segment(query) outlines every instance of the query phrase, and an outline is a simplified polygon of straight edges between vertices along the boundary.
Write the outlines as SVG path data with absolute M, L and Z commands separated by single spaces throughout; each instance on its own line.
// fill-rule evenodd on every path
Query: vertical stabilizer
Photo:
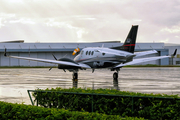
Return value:
M 114 47 L 110 49 L 114 49 L 121 50 L 129 52 L 134 53 L 135 46 L 136 42 L 136 38 L 138 29 L 138 25 L 134 25 L 136 26 L 132 26 L 130 31 L 123 45 L 118 47 Z

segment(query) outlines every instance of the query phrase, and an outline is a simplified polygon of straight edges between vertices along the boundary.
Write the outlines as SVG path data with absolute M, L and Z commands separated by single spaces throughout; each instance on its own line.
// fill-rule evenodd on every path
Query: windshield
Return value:
M 82 55 L 84 51 L 81 51 L 80 54 Z

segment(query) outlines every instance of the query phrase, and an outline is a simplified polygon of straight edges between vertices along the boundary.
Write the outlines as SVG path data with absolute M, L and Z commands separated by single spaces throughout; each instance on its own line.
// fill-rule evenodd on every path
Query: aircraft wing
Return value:
M 122 64 L 120 64 L 114 67 L 114 68 L 118 68 L 129 65 L 132 65 L 145 62 L 156 60 L 165 58 L 169 58 L 175 56 L 177 51 L 177 48 L 172 55 L 168 56 L 163 56 L 151 57 L 145 58 L 133 59 L 133 61 Z
M 115 68 L 124 67 L 122 66 L 132 65 L 145 62 L 156 60 L 166 58 L 172 57 L 170 56 L 159 56 L 157 57 L 153 57 L 145 58 L 133 59 L 133 61 L 122 64 L 120 64 L 114 67 Z
M 136 56 L 137 57 L 151 54 L 158 53 L 156 50 L 151 50 L 147 51 L 137 52 L 134 53 Z
M 81 63 L 74 63 L 76 62 L 72 63 L 74 62 L 64 61 L 53 60 L 45 59 L 40 59 L 36 58 L 24 57 L 14 56 L 6 55 L 6 51 L 4 55 L 6 57 L 20 59 L 28 60 L 33 61 L 42 62 L 54 64 L 57 64 L 70 66 L 82 68 L 88 68 L 86 69 L 90 68 L 91 68 L 91 67 L 85 64 Z

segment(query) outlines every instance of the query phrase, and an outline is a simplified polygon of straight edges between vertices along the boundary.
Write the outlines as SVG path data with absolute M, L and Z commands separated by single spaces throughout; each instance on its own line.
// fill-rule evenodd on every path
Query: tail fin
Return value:
M 138 29 L 138 25 L 134 25 L 136 26 L 132 26 L 130 31 L 123 45 L 119 47 L 114 47 L 110 49 L 116 49 L 125 51 L 129 52 L 134 53 L 135 46 L 136 42 L 136 38 Z

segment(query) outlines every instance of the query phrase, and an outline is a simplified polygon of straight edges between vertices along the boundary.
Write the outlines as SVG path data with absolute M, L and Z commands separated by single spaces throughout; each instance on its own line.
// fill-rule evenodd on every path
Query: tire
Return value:
M 118 79 L 118 73 L 116 71 L 113 75 L 113 79 L 116 79 L 114 80 Z
M 73 80 L 77 80 L 78 78 L 78 73 L 73 73 Z

